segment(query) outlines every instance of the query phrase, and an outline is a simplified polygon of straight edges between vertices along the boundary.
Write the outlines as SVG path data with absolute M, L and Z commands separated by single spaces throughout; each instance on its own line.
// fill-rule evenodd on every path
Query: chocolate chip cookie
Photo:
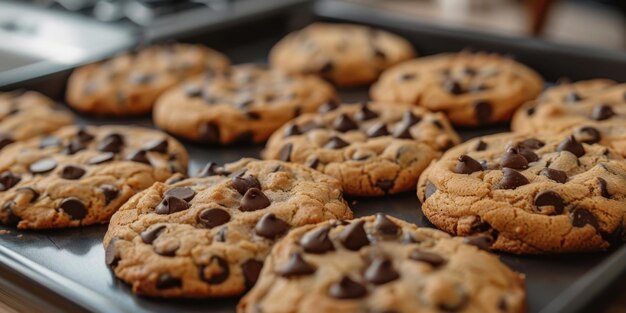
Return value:
M 526 312 L 525 290 L 522 276 L 509 269 L 494 256 L 468 243 L 481 243 L 477 238 L 453 238 L 442 232 L 427 228 L 419 228 L 412 224 L 382 214 L 378 214 L 346 222 L 330 221 L 315 225 L 307 225 L 292 231 L 272 249 L 256 285 L 238 304 L 238 313 L 269 312 L 275 313 L 388 312 L 406 313 L 421 312 Z
M 443 114 L 430 112 L 422 108 L 385 103 L 376 103 L 338 106 L 330 103 L 322 107 L 320 113 L 304 115 L 290 122 L 280 129 L 270 138 L 263 153 L 264 159 L 276 159 L 303 164 L 332 176 L 340 180 L 346 193 L 353 195 L 369 196 L 391 194 L 414 189 L 419 175 L 431 161 L 439 156 L 441 152 L 461 141 Z
M 0 152 L 0 223 L 7 225 L 14 225 L 23 229 L 40 229 L 74 227 L 107 222 L 113 213 L 134 194 L 150 186 L 156 181 L 164 181 L 176 172 L 186 173 L 187 154 L 183 146 L 172 138 L 158 131 L 142 128 L 118 126 L 86 127 L 67 126 L 50 135 L 37 137 L 8 146 Z
M 517 111 L 513 119 L 512 128 L 515 132 L 532 134 L 537 133 L 544 133 L 554 135 L 573 134 L 578 141 L 591 144 L 598 143 L 612 148 L 622 155 L 626 157 L 626 84 L 618 84 L 609 80 L 591 80 L 556 86 L 545 91 L 538 100 L 529 102 Z
M 197 77 L 170 90 L 158 99 L 153 115 L 155 124 L 159 127 L 171 133 L 184 138 L 200 142 L 225 144 L 257 142 L 263 142 L 278 128 L 294 117 L 302 113 L 312 112 L 328 101 L 332 101 L 336 97 L 332 86 L 317 77 L 309 75 L 305 76 L 291 75 L 279 70 L 268 69 L 262 65 L 246 64 L 232 67 L 231 71 L 215 75 L 211 73 Z
M 69 78 L 66 99 L 69 105 L 79 111 L 89 114 L 104 116 L 124 116 L 142 114 L 150 112 L 156 99 L 162 92 L 188 77 L 201 73 L 206 70 L 219 71 L 227 69 L 229 65 L 229 61 L 225 56 L 218 52 L 200 45 L 176 44 L 145 47 L 135 52 L 121 55 L 105 61 L 80 67 Z
M 11 92 L 0 92 L 0 149 L 16 141 L 22 141 L 40 135 L 48 134 L 62 127 L 73 123 L 73 115 L 67 110 L 65 110 L 58 106 L 49 98 L 37 92 L 31 91 L 15 91 Z
M 132 198 L 114 215 L 104 240 L 106 263 L 112 267 L 116 276 L 131 285 L 135 293 L 152 296 L 167 297 L 215 297 L 239 295 L 255 283 L 264 261 L 274 243 L 291 229 L 300 226 L 332 219 L 349 219 L 353 214 L 343 199 L 340 185 L 335 179 L 303 166 L 276 161 L 259 161 L 251 159 L 243 159 L 221 167 L 211 162 L 195 177 L 176 182 L 172 179 L 169 184 L 159 183 Z
M 525 102 L 535 98 L 543 88 L 542 78 L 533 70 L 511 59 L 496 54 L 462 52 L 458 53 L 449 53 L 420 58 L 402 63 L 384 72 L 379 81 L 370 89 L 373 100 L 415 104 L 431 110 L 444 112 L 454 125 L 477 126 L 509 121 L 515 110 Z
M 626 161 L 612 149 L 600 145 L 580 142 L 573 136 L 550 136 L 538 137 L 505 133 L 474 139 L 451 149 L 425 171 L 418 184 L 418 196 L 422 203 L 422 210 L 429 220 L 438 227 L 450 233 L 463 236 L 481 234 L 490 242 L 493 249 L 520 254 L 524 253 L 533 254 L 604 250 L 625 240 L 626 236 Z
M 270 53 L 269 59 L 272 66 L 285 70 L 291 73 L 313 73 L 321 76 L 340 86 L 350 86 L 368 84 L 376 80 L 382 71 L 397 63 L 414 57 L 415 53 L 410 43 L 402 38 L 388 32 L 359 25 L 345 24 L 315 23 L 303 29 L 290 34 L 276 44 Z

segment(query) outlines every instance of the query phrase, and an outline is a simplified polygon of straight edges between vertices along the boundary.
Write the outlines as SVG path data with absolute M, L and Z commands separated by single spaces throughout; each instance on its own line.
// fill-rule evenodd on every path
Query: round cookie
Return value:
M 314 76 L 293 76 L 279 70 L 268 69 L 263 66 L 251 64 L 233 66 L 230 71 L 222 74 L 198 76 L 168 91 L 158 99 L 153 114 L 155 125 L 171 133 L 184 138 L 201 142 L 226 144 L 256 142 L 263 142 L 278 128 L 298 114 L 316 111 L 320 106 L 336 97 L 332 86 Z
M 303 166 L 276 161 L 259 161 L 251 159 L 243 159 L 237 162 L 220 167 L 213 163 L 208 164 L 197 177 L 176 182 L 172 179 L 169 184 L 157 183 L 150 188 L 132 198 L 113 216 L 104 240 L 106 263 L 112 267 L 116 276 L 131 285 L 133 292 L 144 295 L 164 297 L 221 297 L 241 294 L 255 283 L 264 261 L 275 241 L 285 235 L 291 228 L 332 219 L 352 219 L 352 212 L 343 200 L 340 184 L 334 179 Z
M 428 228 L 419 228 L 412 224 L 380 214 L 343 222 L 333 221 L 304 226 L 291 232 L 272 249 L 256 285 L 238 304 L 238 313 L 269 312 L 275 313 L 394 312 L 399 313 L 430 312 L 526 312 L 526 298 L 523 277 L 509 269 L 493 255 L 467 243 L 481 243 L 479 238 L 453 238 L 442 232 Z
M 303 29 L 290 34 L 277 43 L 270 52 L 269 59 L 272 66 L 293 73 L 313 73 L 321 76 L 340 86 L 350 86 L 368 84 L 376 80 L 382 71 L 397 63 L 415 57 L 415 52 L 410 43 L 404 39 L 388 32 L 359 25 L 344 24 L 315 23 Z
M 414 189 L 419 175 L 440 152 L 460 142 L 459 138 L 443 114 L 430 112 L 422 108 L 384 103 L 364 103 L 359 105 L 323 106 L 320 113 L 304 115 L 290 122 L 280 129 L 270 138 L 262 155 L 266 159 L 275 159 L 304 164 L 340 180 L 346 193 L 352 195 L 368 196 L 392 194 Z
M 15 91 L 11 92 L 0 92 L 0 149 L 16 141 L 22 141 L 40 135 L 48 134 L 64 126 L 72 124 L 74 120 L 73 116 L 68 110 L 64 110 L 61 106 L 57 106 L 51 99 L 37 92 L 31 91 Z
M 372 86 L 370 92 L 373 100 L 401 103 L 409 103 L 425 107 L 430 110 L 444 112 L 454 125 L 477 126 L 509 121 L 515 110 L 525 102 L 535 98 L 543 89 L 543 80 L 535 71 L 509 58 L 494 54 L 466 52 L 440 54 L 404 62 L 384 72 L 378 82 Z
M 618 84 L 609 80 L 591 80 L 556 86 L 545 91 L 538 100 L 527 103 L 516 112 L 512 122 L 513 131 L 526 134 L 541 133 L 556 135 L 573 134 L 580 141 L 587 143 L 598 143 L 612 148 L 626 158 L 626 84 Z
M 223 71 L 229 67 L 229 60 L 219 52 L 200 45 L 178 44 L 145 47 L 135 52 L 117 56 L 109 60 L 84 66 L 75 70 L 69 78 L 66 99 L 69 105 L 75 109 L 84 113 L 102 116 L 127 116 L 147 113 L 151 111 L 154 103 L 161 93 L 184 79 L 207 70 L 214 71 Z
M 535 254 L 605 250 L 610 246 L 623 242 L 626 237 L 626 162 L 618 153 L 601 145 L 580 143 L 572 136 L 555 136 L 535 137 L 506 133 L 474 139 L 451 149 L 437 162 L 432 164 L 419 179 L 418 196 L 422 203 L 422 211 L 434 225 L 450 233 L 461 236 L 483 234 L 491 241 L 493 249 L 520 254 Z
M 0 223 L 24 229 L 40 229 L 74 227 L 107 222 L 111 216 L 126 200 L 139 191 L 149 187 L 156 181 L 164 181 L 176 172 L 186 173 L 187 154 L 183 146 L 172 138 L 158 131 L 143 128 L 119 126 L 85 127 L 67 126 L 48 136 L 43 136 L 10 145 L 0 152 Z

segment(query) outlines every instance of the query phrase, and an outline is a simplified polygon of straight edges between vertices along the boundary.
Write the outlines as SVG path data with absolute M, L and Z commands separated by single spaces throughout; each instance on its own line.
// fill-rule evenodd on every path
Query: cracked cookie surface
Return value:
M 430 110 L 444 112 L 453 124 L 465 126 L 477 126 L 509 121 L 515 110 L 525 102 L 535 98 L 543 90 L 543 80 L 536 72 L 522 64 L 497 54 L 462 52 L 440 54 L 416 59 L 399 64 L 384 72 L 379 80 L 371 87 L 370 94 L 375 101 L 389 101 L 397 103 L 409 103 L 424 107 Z
M 443 114 L 430 112 L 422 108 L 383 103 L 340 105 L 330 103 L 321 108 L 321 112 L 301 116 L 288 123 L 272 135 L 263 152 L 264 159 L 279 159 L 285 161 L 304 164 L 340 180 L 346 194 L 368 196 L 391 194 L 414 189 L 418 178 L 423 169 L 444 150 L 460 142 L 459 138 Z
M 199 76 L 168 91 L 158 100 L 153 114 L 155 125 L 175 135 L 199 142 L 224 144 L 256 142 L 263 142 L 278 128 L 294 117 L 302 113 L 313 112 L 326 102 L 335 99 L 335 91 L 329 84 L 312 75 L 290 75 L 282 71 L 253 64 L 236 65 L 223 74 Z
M 572 136 L 553 136 L 535 137 L 506 133 L 474 139 L 451 149 L 425 171 L 418 184 L 418 196 L 422 203 L 422 210 L 431 222 L 445 231 L 457 235 L 483 234 L 493 241 L 491 248 L 519 254 L 526 253 L 534 254 L 604 250 L 623 241 L 626 237 L 626 162 L 617 152 L 601 145 L 580 143 Z
M 573 134 L 579 141 L 592 144 L 598 143 L 612 148 L 626 158 L 626 84 L 618 84 L 612 81 L 598 79 L 564 84 L 548 89 L 540 96 L 538 100 L 527 103 L 516 112 L 512 122 L 512 128 L 514 132 L 530 134 L 543 133 L 553 135 Z
M 118 126 L 86 127 L 67 126 L 47 136 L 42 136 L 8 146 L 0 152 L 0 222 L 9 225 L 15 225 L 19 228 L 38 229 L 74 227 L 107 222 L 113 213 L 128 199 L 137 192 L 150 186 L 156 181 L 164 181 L 176 172 L 186 173 L 187 161 L 187 154 L 182 145 L 172 138 L 161 132 L 145 128 Z
M 0 149 L 16 141 L 22 141 L 40 135 L 45 135 L 65 126 L 72 124 L 74 119 L 72 113 L 56 104 L 49 98 L 37 92 L 31 91 L 14 91 L 12 92 L 0 92 Z
M 172 45 L 159 45 L 146 47 L 132 53 L 123 54 L 108 60 L 84 66 L 75 70 L 69 78 L 66 98 L 69 105 L 79 111 L 90 114 L 102 116 L 127 116 L 147 113 L 151 111 L 154 103 L 161 93 L 183 80 L 207 70 L 212 71 L 223 71 L 229 67 L 229 59 L 217 51 L 200 45 L 178 44 Z
M 340 86 L 349 86 L 369 84 L 377 79 L 381 72 L 391 66 L 415 56 L 415 52 L 410 43 L 404 39 L 388 32 L 359 25 L 348 24 L 315 23 L 303 29 L 290 34 L 277 43 L 270 52 L 269 60 L 272 66 L 282 69 L 291 73 L 309 73 L 316 74 Z
M 167 297 L 217 297 L 239 295 L 255 283 L 264 261 L 275 241 L 284 236 L 291 228 L 332 219 L 352 219 L 352 213 L 342 197 L 341 185 L 334 179 L 303 166 L 276 161 L 261 161 L 250 159 L 243 159 L 220 168 L 212 163 L 208 164 L 198 176 L 179 181 L 173 179 L 169 184 L 159 183 L 132 198 L 113 216 L 104 240 L 106 264 L 112 266 L 116 276 L 131 285 L 135 293 L 152 296 Z
M 428 228 L 421 228 L 398 219 L 379 214 L 344 222 L 334 221 L 304 226 L 293 231 L 276 244 L 267 260 L 256 285 L 238 304 L 238 313 L 268 312 L 277 313 L 394 312 L 398 313 L 423 312 L 526 312 L 524 279 L 501 263 L 497 257 L 470 244 L 475 238 L 453 238 L 443 232 Z

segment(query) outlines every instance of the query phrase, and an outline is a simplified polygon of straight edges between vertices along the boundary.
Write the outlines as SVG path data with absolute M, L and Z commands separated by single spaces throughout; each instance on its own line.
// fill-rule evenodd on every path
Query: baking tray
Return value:
M 63 312 L 233 312 L 239 298 L 230 298 L 199 300 L 164 300 L 134 296 L 127 285 L 116 279 L 105 265 L 101 240 L 106 230 L 106 225 L 73 229 L 33 232 L 0 227 L 10 232 L 0 236 L 0 294 L 10 294 L 23 304 L 31 304 L 30 311 Z M 626 56 L 602 51 L 569 51 L 568 47 L 549 44 L 529 39 L 517 40 L 432 28 L 369 11 L 365 8 L 336 3 L 325 3 L 315 8 L 316 16 L 298 16 L 296 23 L 285 19 L 272 19 L 256 25 L 230 29 L 195 38 L 182 36 L 186 41 L 206 43 L 223 51 L 236 63 L 264 61 L 271 46 L 294 26 L 313 19 L 326 19 L 367 23 L 397 32 L 410 40 L 424 53 L 455 51 L 470 45 L 476 49 L 505 52 L 533 66 L 550 79 L 559 78 L 561 73 L 576 79 L 609 77 L 626 82 L 626 73 L 610 69 L 626 69 Z M 546 256 L 519 256 L 500 254 L 502 260 L 514 269 L 526 275 L 529 312 L 581 312 L 623 272 L 626 262 L 626 245 L 604 253 Z M 431 226 L 421 213 L 415 192 L 411 192 L 393 196 L 376 198 L 347 198 L 357 217 L 380 211 L 408 220 L 422 226 Z M 258 157 L 263 146 L 208 147 L 184 142 L 190 154 L 190 173 L 194 173 L 209 161 L 221 163 L 235 161 L 242 157 Z M 59 101 L 63 100 L 65 80 L 69 74 L 67 70 L 9 86 L 0 87 L 4 89 L 23 87 L 42 91 Z M 130 124 L 152 126 L 149 117 L 118 119 L 96 119 L 80 116 L 78 121 L 85 124 Z M 507 124 L 477 130 L 467 129 L 458 130 L 464 139 L 507 130 Z M 367 99 L 367 88 L 354 88 L 339 91 L 345 101 L 362 101 Z M 560 72 L 560 67 L 579 69 Z M 566 66 L 559 62 L 573 62 Z

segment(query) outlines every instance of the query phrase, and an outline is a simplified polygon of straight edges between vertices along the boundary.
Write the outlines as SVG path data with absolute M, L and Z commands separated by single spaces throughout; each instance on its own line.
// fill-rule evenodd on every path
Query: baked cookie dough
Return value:
M 422 203 L 422 211 L 434 225 L 450 233 L 463 236 L 482 234 L 490 241 L 493 249 L 520 254 L 536 254 L 593 251 L 603 250 L 623 242 L 626 237 L 626 163 L 620 155 L 609 148 L 596 144 L 581 143 L 571 136 L 534 136 L 506 133 L 474 139 L 451 149 L 427 169 L 419 180 L 418 196 Z
M 379 101 L 390 101 L 398 103 L 409 103 L 424 107 L 432 111 L 440 111 L 445 113 L 453 124 L 463 126 L 479 126 L 509 121 L 515 110 L 525 102 L 535 98 L 543 89 L 543 80 L 535 71 L 511 59 L 497 54 L 465 52 L 458 53 L 446 53 L 416 59 L 402 63 L 384 72 L 378 82 L 372 86 L 370 93 L 373 99 Z
M 220 74 L 201 75 L 168 91 L 158 99 L 153 115 L 154 122 L 158 127 L 183 138 L 200 142 L 222 144 L 264 142 L 275 130 L 294 117 L 304 113 L 315 111 L 326 102 L 334 100 L 336 96 L 333 87 L 313 75 L 291 75 L 279 70 L 268 69 L 262 65 L 246 64 L 232 67 L 230 71 Z
M 72 124 L 74 120 L 73 116 L 69 110 L 63 109 L 60 105 L 56 105 L 51 99 L 35 91 L 14 91 L 12 92 L 0 92 L 0 149 L 16 141 L 22 141 L 40 135 L 45 135 L 65 126 Z
M 324 106 L 322 112 L 304 115 L 290 122 L 280 129 L 270 138 L 262 155 L 266 159 L 275 159 L 304 164 L 340 180 L 346 193 L 351 195 L 370 196 L 392 194 L 414 189 L 419 175 L 426 167 L 446 149 L 461 141 L 443 114 L 430 112 L 422 108 L 406 105 L 399 105 L 387 103 L 363 103 L 358 105 Z
M 514 132 L 529 134 L 543 133 L 552 135 L 573 134 L 579 141 L 591 144 L 598 143 L 612 148 L 626 158 L 626 84 L 618 84 L 612 81 L 599 79 L 559 85 L 549 89 L 542 94 L 538 100 L 527 103 L 516 112 L 512 122 L 512 128 Z
M 314 23 L 303 29 L 290 34 L 277 43 L 271 51 L 269 58 L 272 66 L 293 73 L 313 73 L 321 76 L 339 86 L 349 86 L 369 84 L 376 80 L 382 71 L 391 66 L 415 56 L 415 52 L 410 43 L 404 39 L 388 32 L 364 26 L 349 24 Z
M 178 44 L 145 47 L 135 52 L 121 55 L 105 61 L 87 65 L 76 69 L 69 78 L 66 99 L 69 105 L 75 109 L 84 113 L 101 116 L 126 116 L 142 114 L 150 112 L 156 99 L 162 92 L 183 80 L 207 70 L 212 71 L 224 71 L 230 66 L 228 58 L 216 51 L 200 45 Z
M 275 313 L 329 313 L 394 312 L 398 313 L 431 312 L 526 312 L 525 290 L 522 276 L 514 272 L 499 261 L 497 257 L 468 243 L 482 244 L 479 238 L 452 238 L 443 232 L 428 228 L 419 228 L 412 224 L 381 214 L 343 222 L 331 221 L 315 225 L 307 225 L 292 231 L 273 248 L 256 285 L 238 304 L 238 313 L 270 312 Z
M 156 181 L 164 181 L 176 172 L 185 173 L 187 165 L 187 154 L 182 145 L 162 132 L 136 127 L 114 126 L 90 127 L 67 126 L 50 135 L 37 137 L 8 146 L 0 152 L 0 223 L 24 229 L 40 229 L 74 227 L 107 222 L 113 213 L 135 193 L 149 187 Z
M 332 219 L 351 219 L 353 214 L 343 199 L 340 185 L 335 179 L 303 166 L 276 161 L 259 161 L 251 159 L 244 159 L 221 167 L 213 163 L 208 164 L 197 177 L 182 180 L 172 179 L 169 184 L 159 183 L 132 198 L 113 216 L 104 240 L 106 263 L 112 267 L 116 276 L 132 286 L 133 292 L 144 295 L 163 297 L 221 297 L 241 294 L 255 283 L 264 261 L 274 243 L 291 229 Z

